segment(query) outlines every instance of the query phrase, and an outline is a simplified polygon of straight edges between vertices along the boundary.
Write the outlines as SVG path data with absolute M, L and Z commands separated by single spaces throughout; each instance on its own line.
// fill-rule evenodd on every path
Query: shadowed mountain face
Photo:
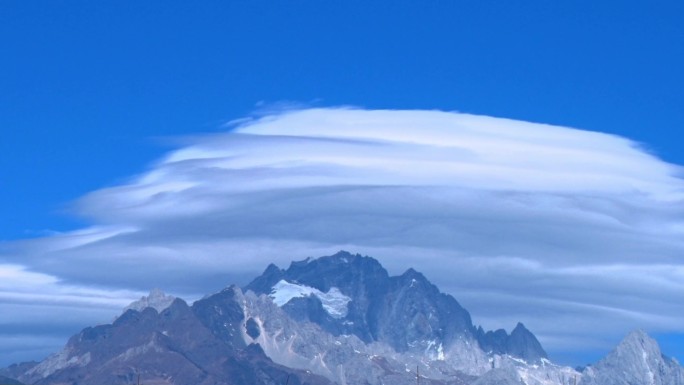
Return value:
M 521 358 L 529 362 L 538 362 L 543 358 L 548 358 L 541 345 L 536 338 L 522 323 L 518 323 L 509 336 L 503 329 L 485 332 L 480 326 L 476 333 L 478 342 L 481 348 L 486 351 L 498 354 L 509 354 L 513 356 Z
M 234 289 L 228 289 L 197 302 L 191 308 L 179 298 L 159 314 L 152 306 L 140 311 L 128 310 L 112 324 L 87 328 L 70 339 L 63 351 L 56 354 L 29 369 L 19 377 L 24 383 L 39 384 L 136 384 L 138 375 L 144 384 L 283 384 L 289 376 L 291 384 L 330 384 L 327 380 L 304 372 L 288 369 L 275 364 L 265 356 L 258 345 L 247 346 L 239 333 L 243 320 L 242 308 L 235 301 Z
M 555 385 L 576 385 L 579 378 L 584 385 L 684 385 L 682 370 L 676 362 L 663 357 L 654 341 L 641 332 L 632 333 L 606 358 L 581 374 L 571 368 L 553 365 L 532 333 L 520 322 L 510 334 L 503 330 L 489 331 L 474 327 L 469 314 L 453 297 L 442 293 L 421 274 L 412 269 L 393 277 L 374 259 L 341 252 L 332 256 L 292 263 L 286 271 L 273 265 L 243 289 L 233 286 L 195 302 L 192 306 L 157 291 L 135 303 L 111 324 L 87 328 L 71 338 L 63 350 L 38 363 L 19 364 L 0 370 L 0 382 L 18 380 L 26 384 L 95 385 L 131 385 L 139 380 L 146 385 L 275 385 L 280 384 L 309 385 L 413 385 L 419 375 L 421 384 L 442 385 L 491 385 L 498 384 Z
M 343 295 L 349 298 L 345 315 L 337 318 L 329 314 L 317 296 L 293 297 L 284 308 L 291 316 L 316 323 L 334 335 L 353 334 L 368 343 L 377 341 L 387 343 L 397 351 L 404 352 L 415 346 L 449 346 L 461 337 L 478 341 L 485 351 L 492 351 L 498 354 L 509 354 L 534 363 L 548 356 L 532 333 L 519 324 L 510 336 L 503 330 L 487 333 L 473 326 L 470 315 L 453 297 L 442 293 L 419 272 L 410 269 L 401 275 L 390 277 L 385 269 L 375 259 L 345 252 L 340 252 L 332 256 L 292 263 L 287 270 L 282 270 L 271 264 L 263 273 L 244 288 L 259 294 L 271 294 L 281 281 L 313 288 L 324 294 L 335 288 Z

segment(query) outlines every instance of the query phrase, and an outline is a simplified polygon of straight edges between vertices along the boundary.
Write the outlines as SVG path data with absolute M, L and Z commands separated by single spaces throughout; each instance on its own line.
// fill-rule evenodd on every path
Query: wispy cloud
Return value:
M 228 133 L 194 138 L 125 184 L 92 192 L 74 203 L 74 212 L 92 221 L 92 229 L 6 245 L 0 258 L 10 265 L 30 267 L 33 280 L 58 278 L 73 285 L 139 290 L 159 286 L 176 293 L 204 293 L 233 282 L 243 283 L 272 261 L 284 266 L 292 259 L 323 255 L 344 249 L 377 257 L 396 274 L 413 265 L 472 310 L 474 320 L 489 328 L 512 327 L 518 319 L 542 336 L 553 354 L 575 349 L 570 340 L 592 340 L 605 347 L 634 326 L 660 331 L 682 331 L 684 308 L 684 185 L 680 166 L 666 163 L 626 138 L 595 132 L 488 117 L 436 111 L 372 111 L 346 108 L 291 110 L 240 122 Z
M 65 337 L 75 333 L 84 327 L 110 321 L 132 300 L 140 297 L 142 293 L 124 289 L 106 289 L 83 285 L 78 283 L 66 283 L 52 275 L 31 271 L 25 266 L 13 264 L 0 264 L 0 358 L 0 366 L 22 361 L 41 358 L 60 349 L 66 341 Z

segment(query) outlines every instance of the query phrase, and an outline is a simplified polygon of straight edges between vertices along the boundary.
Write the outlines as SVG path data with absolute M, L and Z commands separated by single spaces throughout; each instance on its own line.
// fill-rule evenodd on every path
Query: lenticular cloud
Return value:
M 116 216 L 158 215 L 165 204 L 174 205 L 178 199 L 193 198 L 193 202 L 185 201 L 185 205 L 170 207 L 168 214 L 184 214 L 214 209 L 212 200 L 194 200 L 195 195 L 212 198 L 217 195 L 308 188 L 353 186 L 384 187 L 388 186 L 427 187 L 442 186 L 490 191 L 601 194 L 643 194 L 655 200 L 680 200 L 684 193 L 682 181 L 674 176 L 679 169 L 644 152 L 633 142 L 616 136 L 567 128 L 479 116 L 432 111 L 373 111 L 338 109 L 314 109 L 271 116 L 244 124 L 230 133 L 198 139 L 187 147 L 171 153 L 151 171 L 130 185 L 98 192 L 84 201 L 83 213 L 98 216 Z M 98 204 L 111 205 L 125 211 L 95 210 Z
M 621 336 L 628 328 L 641 327 L 657 331 L 679 331 L 684 323 L 684 237 L 684 183 L 679 166 L 666 163 L 626 138 L 594 132 L 481 116 L 435 111 L 372 111 L 356 109 L 311 109 L 281 113 L 247 121 L 223 134 L 193 138 L 127 184 L 92 192 L 74 204 L 78 213 L 94 222 L 93 232 L 107 232 L 69 247 L 55 247 L 65 236 L 38 240 L 16 247 L 34 269 L 75 282 L 125 287 L 143 282 L 173 290 L 209 291 L 229 277 L 255 273 L 273 261 L 283 266 L 292 259 L 323 255 L 342 249 L 372 255 L 397 272 L 413 266 L 462 302 L 473 314 L 474 321 L 490 328 L 511 328 L 519 319 L 532 328 L 551 352 L 572 350 L 574 342 Z

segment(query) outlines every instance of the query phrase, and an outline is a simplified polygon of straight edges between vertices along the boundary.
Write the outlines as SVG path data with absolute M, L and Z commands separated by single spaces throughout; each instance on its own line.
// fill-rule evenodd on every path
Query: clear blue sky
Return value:
M 0 1 L 0 241 L 35 237 L 47 231 L 63 231 L 81 227 L 79 220 L 63 213 L 66 204 L 90 191 L 116 183 L 141 171 L 170 148 L 166 138 L 222 130 L 221 123 L 250 114 L 261 103 L 294 102 L 317 106 L 353 105 L 373 109 L 443 109 L 561 125 L 618 134 L 641 142 L 666 161 L 684 165 L 681 135 L 684 125 L 684 1 L 400 1 L 17 1 Z

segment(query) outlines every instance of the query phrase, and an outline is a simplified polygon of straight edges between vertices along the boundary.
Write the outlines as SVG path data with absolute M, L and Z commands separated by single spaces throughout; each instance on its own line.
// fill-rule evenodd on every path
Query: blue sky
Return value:
M 115 219 L 74 216 L 73 202 L 95 190 L 126 184 L 175 148 L 193 143 L 193 134 L 226 132 L 225 123 L 260 111 L 295 106 L 331 107 L 351 105 L 366 109 L 420 109 L 454 111 L 571 127 L 619 135 L 639 143 L 666 163 L 684 164 L 679 135 L 684 127 L 684 4 L 678 1 L 528 1 L 487 2 L 479 1 L 328 1 L 206 1 L 196 5 L 187 2 L 53 1 L 0 3 L 0 128 L 4 138 L 0 142 L 0 238 L 14 249 L 19 239 L 42 239 L 50 234 L 115 223 Z M 16 264 L 74 285 L 89 285 L 94 290 L 130 290 L 122 298 L 145 287 L 85 280 L 58 269 L 48 271 L 49 262 L 26 262 L 32 257 L 20 253 L 0 255 L 0 262 Z M 585 354 L 554 349 L 565 362 L 581 364 L 605 353 L 602 345 Z M 668 329 L 657 334 L 671 354 L 684 359 L 684 351 L 668 337 L 684 330 Z M 53 343 L 81 326 L 65 321 L 50 338 Z M 200 294 L 205 288 L 177 287 L 176 291 Z M 680 297 L 662 299 L 674 307 L 682 306 Z M 681 256 L 667 263 L 682 266 Z M 293 252 L 292 258 L 306 257 Z
M 446 109 L 617 133 L 647 144 L 663 158 L 682 163 L 676 135 L 684 121 L 682 93 L 684 58 L 681 2 L 593 2 L 589 1 L 555 2 L 402 1 L 313 3 L 305 1 L 205 2 L 191 5 L 181 2 L 115 2 L 59 1 L 55 2 L 5 2 L 0 13 L 2 44 L 0 119 L 3 128 L 2 169 L 4 211 L 9 213 L 0 228 L 1 239 L 12 239 L 73 223 L 56 213 L 64 203 L 86 192 L 138 172 L 165 150 L 155 138 L 216 130 L 222 122 L 250 114 L 258 102 L 293 101 L 318 105 L 355 105 L 370 108 Z

